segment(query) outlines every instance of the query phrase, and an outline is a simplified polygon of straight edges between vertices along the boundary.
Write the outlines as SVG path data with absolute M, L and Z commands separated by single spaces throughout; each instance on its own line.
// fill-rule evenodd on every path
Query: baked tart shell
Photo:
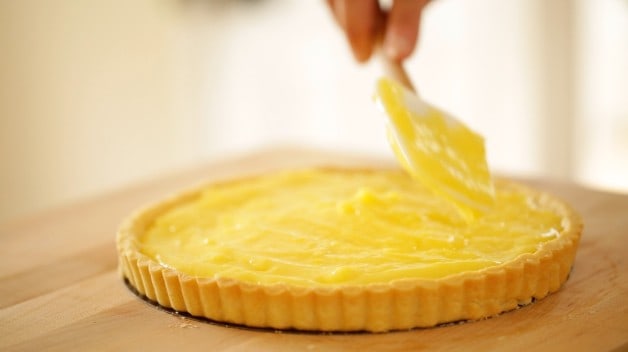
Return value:
M 263 328 L 317 331 L 362 331 L 377 332 L 432 327 L 443 323 L 486 318 L 508 311 L 542 298 L 558 290 L 567 279 L 573 264 L 582 228 L 582 220 L 567 204 L 549 195 L 507 180 L 496 180 L 498 187 L 513 187 L 525 192 L 536 202 L 562 216 L 563 231 L 556 238 L 544 243 L 535 253 L 523 254 L 511 261 L 480 270 L 464 272 L 438 279 L 400 279 L 385 284 L 351 285 L 328 287 L 298 287 L 284 284 L 258 285 L 225 278 L 207 278 L 190 276 L 159 264 L 139 251 L 138 238 L 151 224 L 156 217 L 176 206 L 197 198 L 203 187 L 177 195 L 157 204 L 149 206 L 134 213 L 121 226 L 117 234 L 120 273 L 139 294 L 163 307 L 220 322 Z

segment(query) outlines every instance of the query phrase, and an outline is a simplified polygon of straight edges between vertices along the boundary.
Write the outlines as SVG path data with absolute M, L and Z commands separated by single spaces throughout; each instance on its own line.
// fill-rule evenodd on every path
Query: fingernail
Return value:
M 384 43 L 384 49 L 387 56 L 392 59 L 397 60 L 403 59 L 407 54 L 410 50 L 411 44 L 405 36 L 401 36 L 397 34 L 393 31 L 389 31 L 386 35 Z

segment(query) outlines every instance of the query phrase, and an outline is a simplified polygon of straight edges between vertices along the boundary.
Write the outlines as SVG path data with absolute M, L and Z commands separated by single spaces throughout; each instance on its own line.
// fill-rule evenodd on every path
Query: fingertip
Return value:
M 367 53 L 362 51 L 359 52 L 353 51 L 353 55 L 355 60 L 359 63 L 365 63 L 370 59 L 371 55 L 371 53 Z
M 342 8 L 339 11 L 344 19 L 344 27 L 348 41 L 350 45 L 355 60 L 362 63 L 368 61 L 371 56 L 374 49 L 377 23 L 376 21 L 379 9 L 377 0 L 348 0 L 340 3 Z
M 348 38 L 352 51 L 355 60 L 361 63 L 368 61 L 372 54 L 373 50 L 373 40 L 374 39 L 363 33 L 347 33 Z
M 391 59 L 399 61 L 406 59 L 412 54 L 416 47 L 420 23 L 421 13 L 428 1 L 426 0 L 396 0 L 393 4 L 388 17 L 383 45 L 385 54 Z
M 385 55 L 391 59 L 397 61 L 401 61 L 405 59 L 411 55 L 416 45 L 416 36 L 414 41 L 412 38 L 407 35 L 397 33 L 393 29 L 386 34 L 383 45 Z

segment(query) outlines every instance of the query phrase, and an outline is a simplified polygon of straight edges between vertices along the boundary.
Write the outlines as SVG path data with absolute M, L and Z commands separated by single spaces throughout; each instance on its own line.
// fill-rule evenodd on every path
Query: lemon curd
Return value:
M 493 184 L 486 157 L 483 137 L 473 131 L 455 118 L 441 110 L 422 101 L 417 94 L 408 90 L 394 80 L 383 78 L 378 81 L 375 98 L 388 116 L 388 134 L 391 147 L 400 163 L 413 178 L 456 206 L 461 214 L 470 222 L 490 209 L 494 204 L 494 193 Z
M 285 284 L 300 287 L 341 286 L 384 284 L 407 279 L 439 279 L 495 266 L 511 261 L 526 253 L 533 253 L 563 232 L 562 216 L 523 189 L 510 183 L 496 182 L 494 206 L 481 217 L 470 223 L 463 218 L 454 205 L 434 194 L 401 170 L 363 170 L 307 169 L 281 172 L 207 186 L 191 199 L 171 206 L 153 219 L 137 240 L 139 251 L 163 266 L 194 277 L 217 279 L 226 278 L 259 285 Z

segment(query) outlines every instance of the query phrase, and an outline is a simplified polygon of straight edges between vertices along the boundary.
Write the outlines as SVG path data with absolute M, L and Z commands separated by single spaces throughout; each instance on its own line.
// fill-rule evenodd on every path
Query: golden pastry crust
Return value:
M 198 197 L 203 187 L 170 198 L 136 212 L 123 223 L 117 234 L 117 244 L 121 274 L 137 292 L 164 307 L 217 321 L 263 328 L 308 330 L 313 331 L 361 331 L 380 332 L 434 326 L 438 324 L 463 320 L 475 320 L 492 316 L 508 311 L 557 291 L 566 280 L 573 264 L 583 224 L 579 216 L 565 203 L 549 195 L 506 180 L 497 180 L 496 186 L 513 188 L 525 192 L 536 202 L 560 215 L 563 222 L 563 230 L 556 238 L 544 243 L 535 253 L 521 255 L 512 261 L 480 270 L 451 275 L 440 279 L 401 279 L 385 284 L 351 285 L 303 288 L 284 284 L 258 285 L 225 278 L 216 279 L 190 276 L 161 265 L 139 251 L 138 239 L 155 218 L 175 206 Z

